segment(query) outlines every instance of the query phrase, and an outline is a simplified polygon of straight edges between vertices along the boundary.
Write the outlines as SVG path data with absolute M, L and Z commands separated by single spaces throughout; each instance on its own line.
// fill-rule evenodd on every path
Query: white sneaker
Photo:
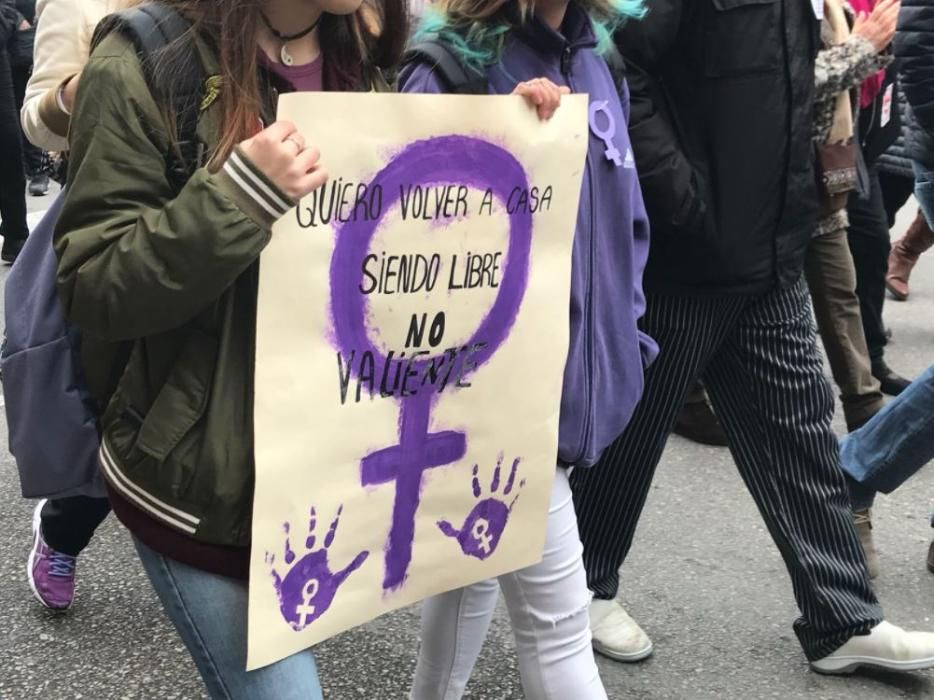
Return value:
M 811 663 L 812 668 L 819 673 L 830 674 L 846 674 L 854 672 L 859 666 L 868 666 L 897 671 L 910 671 L 934 667 L 934 633 L 918 632 L 909 632 L 887 622 L 883 621 L 871 630 L 870 634 L 853 637 L 838 650 L 824 658 Z
M 616 600 L 595 600 L 590 605 L 589 614 L 594 650 L 603 655 L 615 660 L 628 663 L 637 662 L 647 658 L 653 653 L 654 647 L 651 640 L 636 622 L 632 619 Z

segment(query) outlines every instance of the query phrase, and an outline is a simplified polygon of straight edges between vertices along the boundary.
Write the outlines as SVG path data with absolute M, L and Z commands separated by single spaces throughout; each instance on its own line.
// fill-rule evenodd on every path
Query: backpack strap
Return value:
M 137 51 L 146 82 L 156 101 L 176 116 L 175 139 L 168 157 L 167 175 L 179 190 L 203 163 L 205 147 L 196 134 L 205 90 L 206 75 L 195 45 L 191 22 L 169 6 L 154 2 L 109 15 L 101 23 L 95 32 L 91 47 L 96 46 L 105 36 L 115 31 L 132 41 Z M 167 87 L 155 77 L 157 65 L 160 73 L 172 75 L 171 85 Z
M 489 90 L 487 76 L 482 72 L 472 67 L 465 65 L 446 42 L 437 37 L 433 37 L 417 43 L 407 49 L 402 61 L 403 66 L 416 63 L 429 64 L 451 93 L 458 94 L 487 94 Z
M 608 51 L 603 57 L 609 69 L 617 88 L 618 92 L 622 93 L 622 89 L 625 81 L 625 76 L 626 68 L 624 58 L 615 47 Z
M 402 60 L 402 67 L 416 63 L 422 63 L 430 65 L 435 73 L 440 77 L 449 91 L 455 94 L 488 94 L 488 80 L 484 73 L 463 63 L 454 52 L 448 43 L 435 36 L 410 46 L 406 51 Z M 604 56 L 618 92 L 622 94 L 625 78 L 625 66 L 624 59 L 618 51 L 614 50 Z

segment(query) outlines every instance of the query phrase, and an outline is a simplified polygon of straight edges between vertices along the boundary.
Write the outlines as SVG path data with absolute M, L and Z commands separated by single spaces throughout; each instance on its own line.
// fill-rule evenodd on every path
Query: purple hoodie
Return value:
M 588 93 L 591 106 L 605 104 L 590 123 L 590 144 L 583 181 L 573 252 L 570 309 L 570 344 L 564 379 L 560 418 L 559 461 L 567 465 L 590 466 L 598 460 L 603 450 L 623 432 L 640 398 L 644 383 L 643 371 L 659 352 L 653 340 L 637 330 L 637 322 L 646 308 L 641 283 L 649 246 L 649 228 L 628 134 L 628 88 L 621 99 L 605 60 L 595 53 L 596 37 L 589 16 L 574 3 L 570 4 L 560 35 L 536 18 L 507 35 L 500 62 L 487 70 L 490 94 L 510 94 L 519 82 L 543 76 L 578 93 Z M 400 90 L 414 93 L 442 93 L 446 89 L 427 63 L 409 64 L 400 76 Z M 616 148 L 618 165 L 605 155 L 608 149 Z

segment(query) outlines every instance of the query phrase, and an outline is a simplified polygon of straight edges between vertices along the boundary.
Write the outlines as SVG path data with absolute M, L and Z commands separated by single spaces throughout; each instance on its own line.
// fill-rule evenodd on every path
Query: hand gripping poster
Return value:
M 313 93 L 283 96 L 279 109 L 319 151 L 330 180 L 279 222 L 261 259 L 256 352 L 255 425 L 256 478 L 250 579 L 248 669 L 265 666 L 385 613 L 442 592 L 531 565 L 541 559 L 548 506 L 556 464 L 560 397 L 568 344 L 570 274 L 573 239 L 587 143 L 587 97 L 567 96 L 551 121 L 543 123 L 520 97 Z

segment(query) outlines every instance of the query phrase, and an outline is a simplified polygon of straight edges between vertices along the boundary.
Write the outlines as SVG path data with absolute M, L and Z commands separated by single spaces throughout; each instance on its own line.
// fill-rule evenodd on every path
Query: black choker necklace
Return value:
M 287 43 L 303 38 L 311 33 L 319 24 L 323 16 L 323 13 L 316 19 L 314 23 L 304 30 L 294 34 L 283 34 L 274 28 L 265 13 L 261 11 L 260 14 L 263 21 L 267 28 L 282 44 L 280 51 L 280 58 L 282 63 L 287 66 L 292 66 L 295 61 L 287 49 Z

